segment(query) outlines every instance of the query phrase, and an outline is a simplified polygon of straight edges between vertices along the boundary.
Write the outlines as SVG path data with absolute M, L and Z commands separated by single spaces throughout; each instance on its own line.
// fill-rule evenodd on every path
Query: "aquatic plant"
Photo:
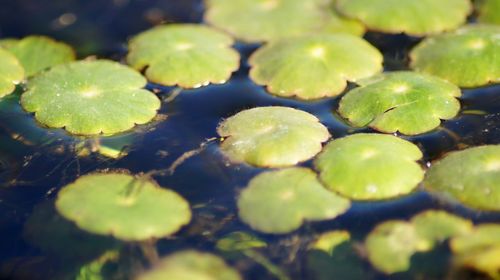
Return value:
M 29 36 L 22 39 L 7 39 L 7 41 L 3 42 L 5 40 L 0 40 L 0 47 L 4 48 L 16 56 L 25 70 L 26 77 L 31 77 L 36 74 L 51 67 L 69 62 L 75 60 L 76 55 L 72 47 L 64 43 L 56 41 L 46 36 Z
M 159 263 L 151 270 L 138 277 L 138 280 L 160 280 L 165 279 L 188 280 L 202 280 L 209 279 L 232 280 L 238 280 L 242 279 L 238 272 L 234 269 L 228 266 L 222 259 L 215 255 L 191 250 L 177 252 L 159 261 Z
M 242 111 L 222 122 L 217 129 L 218 134 L 224 138 L 220 150 L 234 162 L 243 162 L 262 167 L 273 167 L 290 166 L 309 159 L 316 155 L 322 148 L 321 144 L 329 139 L 330 135 L 326 127 L 322 125 L 316 117 L 306 112 L 286 107 L 273 106 L 269 107 L 259 107 Z
M 437 76 L 447 80 L 461 87 L 477 87 L 500 82 L 500 58 L 496 54 L 500 52 L 500 40 L 497 39 L 500 35 L 500 26 L 488 25 L 467 25 L 455 31 L 426 38 L 413 49 L 410 54 L 411 63 L 410 67 L 417 71 Z
M 482 0 L 477 2 L 479 2 L 478 14 L 479 13 L 478 17 L 478 21 L 484 23 L 499 24 L 500 26 L 500 0 Z
M 427 0 L 421 0 L 417 1 L 409 0 L 336 0 L 336 7 L 339 12 L 347 17 L 359 20 L 366 25 L 369 29 L 389 33 L 405 33 L 410 35 L 419 36 L 451 30 L 455 29 L 464 23 L 472 8 L 469 0 L 443 0 L 439 1 Z
M 191 213 L 188 202 L 175 192 L 159 187 L 153 180 L 139 179 L 127 174 L 110 173 L 106 174 L 94 174 L 83 176 L 63 188 L 58 194 L 56 206 L 60 214 L 71 221 L 75 222 L 78 227 L 92 233 L 104 235 L 110 235 L 122 240 L 131 241 L 137 241 L 168 236 L 176 232 L 191 220 Z
M 325 189 L 318 180 L 316 175 L 312 170 L 305 168 L 290 168 L 262 173 L 253 178 L 248 185 L 241 193 L 238 199 L 239 216 L 242 221 L 248 224 L 254 229 L 262 232 L 280 234 L 290 232 L 297 229 L 306 221 L 316 221 L 332 219 L 343 213 L 349 208 L 350 204 L 349 200 L 341 197 Z
M 15 89 L 16 85 L 20 83 L 24 78 L 24 72 L 23 68 L 20 63 L 14 55 L 4 49 L 0 48 L 0 98 L 12 93 Z
M 140 74 L 129 68 L 114 62 L 103 60 L 95 61 L 82 61 L 56 66 L 48 71 L 38 75 L 29 81 L 27 91 L 21 96 L 21 104 L 26 111 L 35 113 L 36 120 L 49 127 L 56 128 L 64 127 L 69 133 L 81 135 L 113 134 L 125 131 L 138 124 L 143 124 L 153 120 L 160 106 L 160 100 L 152 93 L 141 88 L 146 85 L 146 81 Z
M 406 71 L 402 72 L 391 72 L 382 74 L 356 82 L 360 87 L 350 91 L 343 97 L 339 105 L 339 113 L 352 124 L 357 127 L 369 126 L 377 130 L 387 133 L 398 132 L 409 135 L 414 135 L 427 132 L 439 126 L 441 119 L 450 119 L 456 116 L 460 108 L 460 104 L 456 98 L 461 95 L 460 88 L 440 78 Z
M 420 182 L 423 178 L 424 172 L 416 161 L 422 158 L 422 154 L 418 147 L 412 143 L 391 135 L 369 134 L 360 133 L 334 140 L 327 144 L 315 160 L 315 167 L 319 171 L 321 180 L 327 188 L 349 198 L 357 200 L 371 200 L 386 199 L 403 195 L 410 193 Z
M 347 34 L 319 34 L 310 36 L 274 41 L 257 50 L 248 60 L 251 66 L 250 77 L 257 84 L 265 86 L 271 94 L 284 97 L 294 97 L 305 100 L 336 96 L 342 93 L 347 85 L 347 81 L 353 82 L 369 77 L 382 71 L 382 64 L 383 58 L 379 51 L 361 38 Z
M 442 159 L 433 164 L 427 173 L 423 185 L 429 190 L 440 194 L 444 194 L 459 201 L 469 207 L 485 210 L 499 211 L 500 209 L 500 176 L 500 145 L 489 145 L 476 147 L 450 153 Z
M 239 66 L 239 53 L 230 47 L 234 40 L 224 33 L 206 26 L 191 24 L 170 24 L 153 28 L 136 35 L 129 43 L 129 51 L 126 62 L 139 71 L 145 69 L 145 75 L 151 81 L 158 84 L 170 86 L 179 86 L 185 88 L 195 88 L 213 83 L 218 84 L 225 83 L 230 77 L 232 72 L 236 71 Z
M 325 33 L 347 33 L 352 35 L 361 36 L 365 33 L 366 29 L 365 26 L 356 20 L 346 18 L 340 15 L 334 10 L 332 9 L 330 13 L 329 12 L 325 22 L 318 32 Z

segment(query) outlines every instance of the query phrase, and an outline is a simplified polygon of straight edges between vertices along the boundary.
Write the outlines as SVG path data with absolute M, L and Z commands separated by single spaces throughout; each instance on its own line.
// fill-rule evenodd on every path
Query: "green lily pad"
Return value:
M 250 71 L 250 77 L 256 84 L 267 86 L 267 90 L 272 94 L 284 97 L 295 97 L 308 100 L 335 96 L 340 94 L 346 87 L 347 81 L 355 82 L 360 79 L 369 77 L 381 71 L 383 58 L 379 51 L 364 40 L 353 35 L 345 34 L 320 34 L 309 36 L 272 42 L 259 49 L 250 57 L 249 62 L 252 67 Z
M 315 161 L 315 165 L 320 174 L 320 178 L 328 188 L 352 199 L 361 200 L 369 200 L 386 199 L 410 193 L 423 179 L 424 172 L 416 161 L 422 158 L 422 152 L 412 143 L 391 135 L 367 134 L 361 133 L 335 140 L 326 145 Z
M 424 182 L 424 186 L 429 190 L 448 195 L 470 207 L 486 210 L 500 211 L 500 145 L 490 145 L 471 148 L 461 151 L 451 153 L 431 166 L 426 175 Z
M 441 119 L 450 119 L 457 115 L 461 105 L 456 98 L 462 94 L 457 86 L 439 78 L 412 72 L 393 72 L 387 74 L 383 74 L 357 82 L 361 87 L 349 91 L 342 99 L 339 106 L 339 113 L 356 127 L 369 126 L 377 130 L 388 133 L 400 132 L 409 135 L 414 135 L 430 131 L 439 126 Z
M 0 98 L 14 92 L 16 86 L 19 82 L 23 80 L 24 76 L 24 72 L 23 68 L 20 64 L 16 57 L 7 51 L 0 48 Z
M 338 0 L 336 3 L 337 10 L 342 14 L 348 17 L 359 20 L 365 24 L 370 29 L 388 33 L 404 33 L 417 36 L 421 36 L 455 29 L 464 23 L 472 8 L 469 0 L 442 0 L 438 1 L 430 0 L 421 0 L 417 1 L 409 0 Z
M 75 60 L 76 55 L 73 49 L 68 45 L 64 43 L 56 41 L 50 38 L 43 36 L 29 36 L 19 40 L 6 39 L 8 40 L 2 44 L 0 41 L 0 45 L 16 56 L 24 68 L 27 77 L 31 77 L 41 71 L 57 65 L 69 62 Z
M 462 87 L 475 87 L 500 82 L 500 56 L 496 55 L 500 52 L 500 26 L 476 25 L 469 25 L 452 32 L 427 38 L 415 47 L 410 53 L 411 63 L 410 67 L 418 72 L 422 72 L 440 77 Z
M 312 243 L 310 244 L 309 249 L 312 250 L 317 250 L 322 251 L 326 253 L 332 257 L 333 253 L 338 246 L 346 242 L 349 242 L 351 238 L 349 232 L 345 231 L 331 231 L 322 234 Z
M 153 180 L 137 179 L 130 175 L 114 173 L 107 174 L 94 174 L 81 177 L 73 183 L 66 186 L 59 192 L 56 204 L 57 210 L 66 218 L 74 222 L 82 229 L 95 234 L 110 235 L 122 240 L 137 241 L 153 238 L 160 238 L 173 234 L 190 221 L 191 215 L 188 203 L 175 192 L 160 188 Z
M 421 238 L 412 224 L 402 221 L 387 221 L 377 226 L 367 237 L 365 244 L 368 255 L 368 258 L 374 267 L 383 272 L 389 274 L 405 271 L 410 268 L 410 259 L 413 254 L 420 251 L 424 251 L 428 249 L 428 244 L 426 240 Z
M 149 122 L 155 117 L 160 106 L 160 101 L 154 94 L 141 88 L 146 85 L 146 80 L 137 72 L 125 66 L 114 62 L 103 60 L 95 61 L 81 61 L 57 66 L 31 79 L 28 84 L 28 90 L 22 95 L 21 102 L 24 109 L 29 112 L 34 112 L 37 120 L 48 127 L 57 128 L 64 127 L 68 132 L 79 135 L 112 134 L 122 132 L 132 128 L 136 124 L 143 124 Z
M 455 257 L 455 265 L 473 269 L 488 275 L 493 279 L 500 279 L 500 225 L 494 224 L 484 224 L 478 226 L 469 234 L 457 237 L 451 240 L 450 245 Z
M 500 25 L 500 0 L 483 0 L 479 2 L 481 3 L 479 9 L 478 14 L 479 12 L 478 20 L 479 22 L 486 23 L 496 24 Z
M 332 11 L 328 14 L 327 19 L 324 24 L 319 31 L 326 33 L 347 33 L 352 35 L 361 36 L 365 33 L 366 29 L 359 21 L 343 17 L 336 12 Z
M 188 250 L 190 251 L 181 251 L 162 259 L 156 267 L 140 276 L 138 280 L 161 280 L 165 279 L 186 280 L 206 280 L 210 279 L 225 280 L 238 280 L 242 279 L 238 272 L 234 269 L 230 267 L 219 257 L 211 254 L 194 251 Z
M 207 9 L 205 15 L 205 20 L 209 23 L 219 28 L 228 32 L 240 40 L 248 42 L 254 42 L 269 41 L 288 37 L 292 37 L 308 33 L 321 27 L 328 16 L 328 8 L 324 7 L 324 1 L 282 0 L 209 0 L 206 4 Z
M 223 121 L 217 129 L 218 134 L 225 139 L 221 145 L 222 152 L 235 162 L 242 162 L 263 167 L 272 167 L 291 166 L 311 158 L 321 151 L 323 142 L 329 139 L 330 135 L 326 127 L 322 125 L 316 117 L 306 112 L 286 107 L 270 106 L 272 107 L 259 107 L 243 111 Z
M 184 88 L 196 88 L 212 83 L 221 84 L 226 82 L 234 71 L 238 70 L 240 57 L 238 52 L 231 48 L 234 39 L 225 34 L 206 26 L 190 24 L 171 24 L 154 28 L 138 35 L 130 41 L 127 61 L 134 69 L 141 70 L 147 68 L 145 72 L 147 78 L 154 83 L 170 86 L 177 85 Z
M 266 233 L 282 234 L 296 230 L 306 221 L 318 221 L 332 219 L 343 213 L 349 208 L 350 204 L 349 200 L 341 197 L 325 189 L 318 180 L 316 175 L 312 170 L 305 168 L 290 168 L 281 170 L 267 172 L 260 174 L 251 180 L 247 188 L 243 190 L 238 199 L 238 206 L 240 218 L 254 229 Z

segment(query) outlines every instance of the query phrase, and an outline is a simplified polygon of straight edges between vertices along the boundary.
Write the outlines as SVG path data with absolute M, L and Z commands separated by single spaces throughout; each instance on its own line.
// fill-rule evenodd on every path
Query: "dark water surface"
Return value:
M 237 49 L 242 53 L 242 67 L 227 84 L 183 91 L 173 102 L 164 103 L 160 112 L 166 119 L 136 129 L 134 143 L 126 157 L 114 161 L 95 154 L 85 157 L 76 157 L 74 153 L 76 139 L 59 130 L 48 130 L 39 127 L 30 115 L 23 112 L 16 103 L 15 96 L 0 102 L 0 277 L 19 279 L 49 279 L 74 266 L 70 253 L 47 253 L 39 244 L 53 243 L 70 250 L 88 242 L 89 236 L 83 233 L 71 243 L 58 239 L 57 230 L 51 231 L 58 218 L 50 212 L 55 197 L 59 189 L 79 176 L 96 170 L 125 169 L 135 173 L 167 168 L 184 153 L 198 148 L 207 139 L 215 137 L 217 124 L 222 120 L 242 110 L 259 106 L 279 105 L 298 108 L 316 115 L 335 138 L 370 129 L 354 130 L 333 113 L 338 105 L 339 98 L 309 103 L 274 97 L 248 79 L 247 57 L 257 46 L 237 44 Z M 81 58 L 91 54 L 121 60 L 126 52 L 125 43 L 131 36 L 160 22 L 201 22 L 203 7 L 199 1 L 183 0 L 137 0 L 91 1 L 57 0 L 51 1 L 17 0 L 1 2 L 0 11 L 0 38 L 41 34 L 48 35 L 73 45 Z M 212 141 L 197 155 L 184 162 L 173 173 L 154 177 L 161 185 L 173 189 L 189 200 L 194 209 L 193 221 L 172 239 L 158 241 L 159 254 L 164 255 L 182 248 L 192 248 L 214 252 L 215 240 L 235 230 L 252 231 L 238 220 L 234 201 L 239 192 L 260 169 L 242 165 L 231 164 L 219 154 L 217 141 Z M 332 221 L 307 224 L 294 233 L 282 236 L 255 234 L 269 242 L 269 247 L 263 253 L 276 264 L 282 267 L 292 279 L 386 279 L 386 277 L 370 270 L 368 264 L 362 261 L 353 269 L 366 272 L 365 276 L 321 277 L 307 269 L 306 245 L 314 235 L 331 229 L 348 229 L 359 242 L 378 223 L 389 219 L 406 218 L 426 209 L 445 209 L 479 222 L 500 222 L 500 215 L 469 210 L 443 198 L 430 195 L 421 189 L 401 199 L 370 203 L 355 203 L 347 213 Z M 443 123 L 442 129 L 408 139 L 419 145 L 425 156 L 422 165 L 427 165 L 449 151 L 484 144 L 498 144 L 500 137 L 500 85 L 463 91 L 461 115 Z M 402 36 L 386 36 L 369 32 L 365 37 L 385 54 L 387 70 L 407 69 L 406 52 L 419 40 Z M 423 276 L 419 273 L 395 275 L 390 279 L 442 279 L 447 267 L 446 261 L 430 256 L 424 258 L 414 257 L 415 267 L 433 267 L 432 276 Z M 228 261 L 240 269 L 247 279 L 274 279 L 271 274 L 248 258 Z M 167 97 L 172 89 L 150 84 L 148 88 L 158 90 L 161 97 Z M 25 225 L 31 215 L 40 220 L 39 228 L 34 229 Z

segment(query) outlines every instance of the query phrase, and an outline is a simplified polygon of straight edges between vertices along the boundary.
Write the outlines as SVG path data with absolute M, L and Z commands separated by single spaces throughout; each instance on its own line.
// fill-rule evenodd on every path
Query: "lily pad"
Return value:
M 350 242 L 351 237 L 348 231 L 331 231 L 321 234 L 309 247 L 310 250 L 317 250 L 322 251 L 326 253 L 331 256 L 337 247 L 346 242 Z
M 206 4 L 207 9 L 205 15 L 205 20 L 209 23 L 219 28 L 228 32 L 240 40 L 248 42 L 254 42 L 269 41 L 287 37 L 292 37 L 308 33 L 321 27 L 328 16 L 328 9 L 323 2 L 326 1 L 280 0 L 208 0 Z
M 478 21 L 484 23 L 488 23 L 500 25 L 500 0 L 483 0 L 481 1 L 480 1 Z
M 469 0 L 442 0 L 438 1 L 430 0 L 421 0 L 417 1 L 411 0 L 338 0 L 336 3 L 337 10 L 342 14 L 348 17 L 359 20 L 365 24 L 370 29 L 387 33 L 405 33 L 410 35 L 421 36 L 455 29 L 464 23 L 472 8 Z
M 469 207 L 486 210 L 500 211 L 500 145 L 490 145 L 471 148 L 461 151 L 451 153 L 441 160 L 431 166 L 424 181 L 424 185 L 427 189 L 448 195 L 456 199 Z
M 186 280 L 205 280 L 209 279 L 228 280 L 238 280 L 242 279 L 238 272 L 234 269 L 230 267 L 220 258 L 211 254 L 194 251 L 188 250 L 190 251 L 181 251 L 167 257 L 160 261 L 156 267 L 142 275 L 137 279 L 142 280 L 161 280 L 165 279 Z
M 130 41 L 127 62 L 134 68 L 138 70 L 146 69 L 145 74 L 150 81 L 163 85 L 172 86 L 177 85 L 184 88 L 196 88 L 212 83 L 221 84 L 226 82 L 234 71 L 238 70 L 240 57 L 238 52 L 231 48 L 234 40 L 228 35 L 206 26 L 190 24 L 171 24 L 154 28 L 139 34 Z
M 342 98 L 339 107 L 339 113 L 357 127 L 369 126 L 377 130 L 388 133 L 400 132 L 409 135 L 414 135 L 430 131 L 439 126 L 441 119 L 450 119 L 456 116 L 460 108 L 460 103 L 456 98 L 462 94 L 457 86 L 439 78 L 412 72 L 393 72 L 358 81 L 360 87 L 350 91 Z
M 410 52 L 411 63 L 410 67 L 418 72 L 422 72 L 440 77 L 462 87 L 475 87 L 500 82 L 500 56 L 496 55 L 500 52 L 500 26 L 486 25 L 469 25 L 452 32 L 426 38 Z
M 316 221 L 332 219 L 343 213 L 349 208 L 350 204 L 349 200 L 341 197 L 325 189 L 318 180 L 316 175 L 312 170 L 305 168 L 290 168 L 281 170 L 273 171 L 260 174 L 251 180 L 247 188 L 243 190 L 238 199 L 238 206 L 240 218 L 254 229 L 266 233 L 282 234 L 296 230 L 306 221 Z
M 361 133 L 335 140 L 326 145 L 315 161 L 315 165 L 320 174 L 320 178 L 328 188 L 352 199 L 361 200 L 371 200 L 386 199 L 410 193 L 423 179 L 424 172 L 416 161 L 422 158 L 422 152 L 412 143 L 391 135 L 367 134 Z
M 188 203 L 175 192 L 160 188 L 153 180 L 137 179 L 130 175 L 114 173 L 107 174 L 95 174 L 83 176 L 73 183 L 66 186 L 59 192 L 56 204 L 57 210 L 66 218 L 74 222 L 82 229 L 95 234 L 111 235 L 119 239 L 130 241 L 137 241 L 168 236 L 176 232 L 190 221 L 191 215 Z
M 0 98 L 14 92 L 16 86 L 19 82 L 23 80 L 24 76 L 24 72 L 23 68 L 20 63 L 14 55 L 5 50 L 0 48 Z
M 68 132 L 79 135 L 112 134 L 122 132 L 131 128 L 136 124 L 143 124 L 153 120 L 160 106 L 160 101 L 154 94 L 141 88 L 146 85 L 146 80 L 137 72 L 125 66 L 114 62 L 103 60 L 95 61 L 81 61 L 57 66 L 31 79 L 28 84 L 28 90 L 22 95 L 21 102 L 24 109 L 29 112 L 34 112 L 37 120 L 48 127 L 57 128 L 64 127 Z
M 327 19 L 324 24 L 319 31 L 326 33 L 346 33 L 358 36 L 362 36 L 365 33 L 366 29 L 359 21 L 343 17 L 336 12 L 332 11 L 328 14 Z
M 485 224 L 477 226 L 470 234 L 457 237 L 451 240 L 450 245 L 455 257 L 455 265 L 473 269 L 489 275 L 493 279 L 498 279 L 500 275 L 500 225 L 494 224 Z
M 56 41 L 50 38 L 43 36 L 29 36 L 19 40 L 6 39 L 9 40 L 2 44 L 0 41 L 0 45 L 16 56 L 24 68 L 27 77 L 31 77 L 41 71 L 57 65 L 69 62 L 75 60 L 76 55 L 73 49 L 68 45 L 64 43 Z
M 326 127 L 322 125 L 316 117 L 306 112 L 286 107 L 259 107 L 243 111 L 223 121 L 217 129 L 218 134 L 225 139 L 221 145 L 222 152 L 235 162 L 242 162 L 263 167 L 272 167 L 291 166 L 314 157 L 322 148 L 322 143 L 329 139 L 330 135 Z
M 251 67 L 250 76 L 253 81 L 260 85 L 264 85 L 271 94 L 284 97 L 295 97 L 308 100 L 335 96 L 340 94 L 346 87 L 347 81 L 355 82 L 360 79 L 369 77 L 381 71 L 383 58 L 379 51 L 363 39 L 350 34 L 319 34 L 291 39 L 274 41 L 257 50 L 249 59 Z

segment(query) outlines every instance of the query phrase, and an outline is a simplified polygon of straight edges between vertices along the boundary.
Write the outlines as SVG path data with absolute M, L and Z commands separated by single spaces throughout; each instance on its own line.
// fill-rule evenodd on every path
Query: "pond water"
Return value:
M 216 252 L 215 242 L 226 234 L 236 231 L 250 232 L 267 242 L 269 247 L 260 251 L 292 279 L 348 279 L 315 275 L 308 266 L 306 249 L 308 243 L 316 234 L 336 229 L 347 229 L 356 240 L 362 242 L 367 233 L 377 224 L 388 219 L 405 219 L 426 209 L 444 209 L 479 222 L 500 222 L 500 214 L 473 211 L 421 190 L 401 198 L 379 202 L 355 202 L 347 213 L 332 221 L 309 223 L 288 235 L 266 235 L 255 232 L 237 219 L 236 196 L 253 176 L 263 169 L 231 163 L 220 154 L 217 139 L 216 128 L 220 121 L 242 110 L 259 106 L 281 105 L 301 109 L 317 116 L 335 138 L 359 132 L 370 132 L 370 129 L 353 129 L 334 113 L 338 105 L 339 98 L 313 102 L 302 102 L 271 96 L 248 79 L 247 57 L 259 46 L 236 44 L 242 56 L 242 66 L 227 84 L 182 91 L 173 101 L 163 104 L 160 112 L 165 118 L 135 130 L 133 144 L 124 158 L 114 160 L 95 154 L 78 158 L 74 153 L 74 139 L 62 130 L 47 130 L 38 126 L 31 116 L 15 105 L 15 96 L 0 102 L 0 123 L 0 277 L 18 279 L 49 279 L 76 265 L 67 263 L 66 255 L 48 254 L 38 244 L 57 243 L 67 250 L 81 246 L 76 239 L 68 244 L 43 226 L 51 227 L 53 219 L 49 217 L 36 231 L 26 235 L 25 225 L 30 216 L 51 208 L 59 189 L 82 175 L 98 170 L 126 169 L 136 173 L 167 169 L 185 153 L 199 148 L 202 143 L 206 143 L 195 155 L 178 165 L 173 174 L 161 174 L 154 177 L 160 185 L 173 189 L 187 199 L 193 207 L 193 221 L 173 238 L 161 240 L 156 244 L 160 256 L 185 248 Z M 201 22 L 203 7 L 202 2 L 193 0 L 145 1 L 122 0 L 104 1 L 49 1 L 20 0 L 3 3 L 0 12 L 0 37 L 21 37 L 31 34 L 45 34 L 75 46 L 80 58 L 90 54 L 122 61 L 126 52 L 124 46 L 129 37 L 162 21 L 173 22 Z M 500 86 L 490 86 L 473 90 L 464 90 L 461 100 L 462 110 L 458 117 L 443 123 L 442 128 L 420 136 L 404 137 L 417 144 L 425 154 L 421 165 L 429 164 L 450 151 L 470 146 L 500 143 Z M 407 69 L 406 52 L 419 41 L 414 38 L 369 33 L 364 37 L 384 53 L 386 70 Z M 364 279 L 442 279 L 448 269 L 446 261 L 437 263 L 434 257 L 414 259 L 422 270 L 406 274 L 398 274 L 388 277 L 371 269 L 366 261 L 351 269 L 367 271 Z M 249 257 L 225 259 L 240 270 L 246 279 L 275 279 L 274 275 Z M 160 97 L 168 97 L 173 89 L 150 84 L 148 88 L 157 91 Z M 422 276 L 426 266 L 434 268 L 430 276 Z M 131 246 L 130 257 L 138 255 L 135 247 Z M 303 166 L 312 166 L 309 160 Z

